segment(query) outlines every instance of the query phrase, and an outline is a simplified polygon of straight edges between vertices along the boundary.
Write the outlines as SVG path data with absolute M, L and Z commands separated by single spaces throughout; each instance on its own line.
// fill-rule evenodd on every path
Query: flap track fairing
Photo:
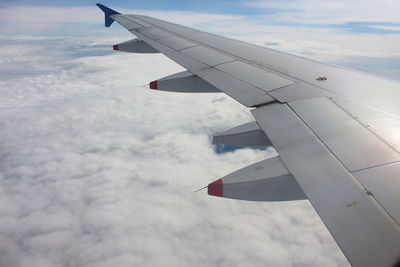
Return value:
M 241 169 L 213 182 L 208 185 L 208 194 L 211 195 L 220 197 L 244 200 L 257 201 L 287 201 L 307 199 L 306 195 L 294 177 L 291 175 L 278 156 L 264 160 Z
M 138 39 L 133 39 L 128 41 L 114 45 L 112 49 L 125 52 L 138 53 L 159 53 L 159 51 L 155 49 L 154 48 L 143 41 Z
M 272 146 L 272 144 L 264 132 L 259 126 L 256 121 L 251 121 L 253 122 L 246 123 L 223 132 L 218 134 L 213 137 L 213 142 L 229 145 L 244 146 Z
M 173 92 L 194 93 L 209 93 L 222 92 L 212 85 L 201 78 L 187 71 L 183 71 L 152 82 L 150 84 L 150 88 L 154 90 L 167 91 Z

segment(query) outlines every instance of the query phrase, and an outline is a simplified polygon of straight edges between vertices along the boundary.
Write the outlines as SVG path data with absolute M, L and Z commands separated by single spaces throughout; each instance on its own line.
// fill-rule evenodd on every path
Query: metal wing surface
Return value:
M 216 196 L 257 201 L 285 201 L 303 199 L 309 200 L 349 261 L 354 266 L 393 266 L 400 263 L 400 115 L 400 83 L 333 66 L 208 33 L 145 16 L 135 15 L 124 15 L 98 4 L 105 13 L 107 27 L 115 20 L 138 38 L 116 46 L 113 49 L 131 52 L 148 53 L 160 52 L 188 70 L 153 82 L 149 86 L 154 89 L 178 92 L 224 92 L 250 109 L 256 121 L 236 127 L 215 137 L 219 142 L 246 145 L 273 145 L 280 156 L 256 163 L 219 179 L 208 186 L 208 194 Z

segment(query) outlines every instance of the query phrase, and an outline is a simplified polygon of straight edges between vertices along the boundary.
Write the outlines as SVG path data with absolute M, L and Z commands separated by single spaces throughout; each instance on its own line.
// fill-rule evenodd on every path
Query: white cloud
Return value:
M 251 114 L 243 107 L 224 95 L 192 95 L 155 92 L 143 87 L 149 81 L 182 70 L 178 66 L 160 55 L 137 55 L 118 53 L 110 55 L 87 57 L 75 54 L 76 50 L 86 49 L 105 40 L 66 38 L 45 42 L 41 40 L 13 40 L 14 46 L 2 45 L 1 64 L 14 73 L 0 82 L 1 124 L 0 142 L 0 266 L 127 266 L 136 265 L 159 266 L 202 266 L 206 265 L 239 266 L 344 265 L 346 261 L 326 229 L 308 202 L 280 203 L 259 203 L 235 201 L 209 197 L 203 192 L 193 193 L 194 190 L 228 173 L 269 156 L 275 152 L 245 149 L 223 154 L 215 154 L 209 138 L 213 133 L 251 120 Z M 15 58 L 19 50 L 22 56 Z
M 96 15 L 101 15 L 102 11 L 95 6 L 91 7 L 65 7 L 61 8 L 57 7 L 41 6 L 15 6 L 12 5 L 0 8 L 0 13 L 2 22 L 17 22 L 29 24 L 32 23 L 38 24 L 59 23 L 94 23 L 99 22 L 101 18 L 97 17 L 96 19 Z
M 274 42 L 278 44 L 273 48 L 313 58 L 319 60 L 337 62 L 339 58 L 351 56 L 376 57 L 391 57 L 400 55 L 400 34 L 350 34 L 345 28 L 325 27 L 307 27 L 304 23 L 343 23 L 355 21 L 364 21 L 374 17 L 361 12 L 386 13 L 384 17 L 392 22 L 398 21 L 398 3 L 388 0 L 386 5 L 378 4 L 373 1 L 368 1 L 362 4 L 371 8 L 361 9 L 355 7 L 360 4 L 355 1 L 325 1 L 324 3 L 302 0 L 286 1 L 249 2 L 246 4 L 276 10 L 268 15 L 247 16 L 241 15 L 209 14 L 197 12 L 140 10 L 131 10 L 115 8 L 122 13 L 139 13 L 225 35 L 262 45 L 269 42 Z M 102 11 L 94 5 L 89 7 L 49 7 L 11 6 L 0 9 L 0 23 L 8 26 L 2 28 L 7 39 L 12 35 L 18 35 L 18 38 L 39 38 L 31 36 L 39 34 L 47 36 L 52 35 L 56 38 L 68 35 L 77 36 L 85 36 L 88 32 L 99 37 L 98 41 L 101 45 L 112 36 L 115 43 L 130 37 L 126 30 L 115 24 L 110 30 L 102 27 L 104 20 Z M 307 18 L 297 16 L 292 12 L 320 16 L 322 21 L 315 22 L 313 17 Z M 296 24 L 292 26 L 271 25 L 271 23 L 289 23 L 294 19 Z M 391 18 L 391 12 L 395 13 L 396 20 Z M 379 28 L 392 26 L 367 26 Z M 309 8 L 317 10 L 312 13 Z M 17 17 L 13 14 L 23 14 Z M 372 8 L 375 4 L 379 7 Z M 341 21 L 330 21 L 337 19 Z M 378 12 L 374 10 L 383 10 Z
M 272 150 L 264 151 L 245 149 L 223 154 L 215 154 L 210 138 L 213 133 L 253 119 L 246 109 L 226 96 L 218 94 L 204 95 L 177 94 L 151 91 L 144 87 L 149 81 L 183 70 L 161 55 L 137 55 L 112 52 L 108 46 L 132 37 L 114 26 L 112 32 L 83 30 L 80 34 L 89 36 L 85 38 L 1 35 L 0 61 L 2 65 L 0 85 L 0 204 L 0 266 L 137 266 L 200 266 L 209 265 L 232 266 L 344 266 L 347 262 L 325 227 L 307 201 L 288 203 L 258 203 L 229 200 L 209 197 L 204 191 L 197 193 L 193 191 L 222 176 L 273 154 Z M 278 48 L 303 55 L 332 59 L 337 55 L 372 55 L 378 57 L 399 53 L 397 35 L 347 35 L 340 31 L 325 29 L 300 29 L 295 27 L 263 26 L 259 20 L 249 21 L 242 17 L 169 12 L 153 15 L 179 22 L 186 22 L 188 17 L 196 18 L 192 23 L 222 33 L 263 45 L 268 42 Z M 49 23 L 66 23 L 78 18 L 59 18 L 51 15 L 49 20 L 34 17 L 26 18 L 26 22 Z M 81 24 L 102 23 L 101 12 L 82 19 Z M 216 20 L 231 27 L 221 27 L 210 23 Z M 61 17 L 65 12 L 60 10 L 52 10 Z M 86 56 L 94 51 L 96 56 Z
M 67 7 L 35 6 L 14 6 L 12 5 L 0 8 L 0 23 L 8 27 L 3 27 L 3 31 L 8 31 L 10 26 L 13 30 L 25 31 L 26 34 L 32 31 L 54 33 L 80 34 L 79 29 L 88 30 L 87 26 L 95 24 L 104 25 L 104 13 L 98 7 L 93 4 L 93 6 Z M 193 25 L 200 23 L 208 23 L 222 20 L 237 19 L 243 18 L 243 16 L 235 15 L 211 14 L 196 12 L 191 12 L 171 11 L 167 12 L 135 9 L 136 10 L 119 9 L 115 7 L 119 12 L 129 14 L 140 14 L 158 17 L 162 19 L 170 20 L 174 20 L 178 23 Z
M 274 0 L 270 1 L 261 0 L 249 1 L 244 2 L 245 5 L 266 10 L 273 11 L 269 17 L 275 21 L 294 22 L 307 24 L 314 23 L 320 23 L 325 24 L 355 22 L 365 21 L 370 22 L 400 22 L 398 14 L 400 10 L 400 3 L 395 0 L 389 0 L 379 1 L 369 0 L 360 2 L 356 0 L 326 0 L 322 1 L 314 0 L 292 0 L 278 1 Z
M 377 26 L 369 26 L 372 28 L 387 30 L 392 31 L 400 31 L 400 26 L 386 26 L 381 25 Z

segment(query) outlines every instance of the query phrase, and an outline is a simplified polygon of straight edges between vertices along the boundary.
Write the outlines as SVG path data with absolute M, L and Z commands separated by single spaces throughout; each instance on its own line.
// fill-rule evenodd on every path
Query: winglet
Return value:
M 109 16 L 113 15 L 120 14 L 120 13 L 105 6 L 101 4 L 97 3 L 96 5 L 104 12 L 105 16 L 105 27 L 110 27 L 110 25 L 115 21 Z

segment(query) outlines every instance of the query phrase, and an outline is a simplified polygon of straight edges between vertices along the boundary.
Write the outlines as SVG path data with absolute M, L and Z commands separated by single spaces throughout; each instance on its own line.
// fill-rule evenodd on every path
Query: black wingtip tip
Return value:
M 120 14 L 120 13 L 103 5 L 99 3 L 96 3 L 97 6 L 104 12 L 105 18 L 105 27 L 110 27 L 111 25 L 114 21 L 110 16 Z
M 110 8 L 99 3 L 96 3 L 96 7 L 97 5 L 105 14 L 107 16 L 118 14 L 120 14 L 120 13 Z

